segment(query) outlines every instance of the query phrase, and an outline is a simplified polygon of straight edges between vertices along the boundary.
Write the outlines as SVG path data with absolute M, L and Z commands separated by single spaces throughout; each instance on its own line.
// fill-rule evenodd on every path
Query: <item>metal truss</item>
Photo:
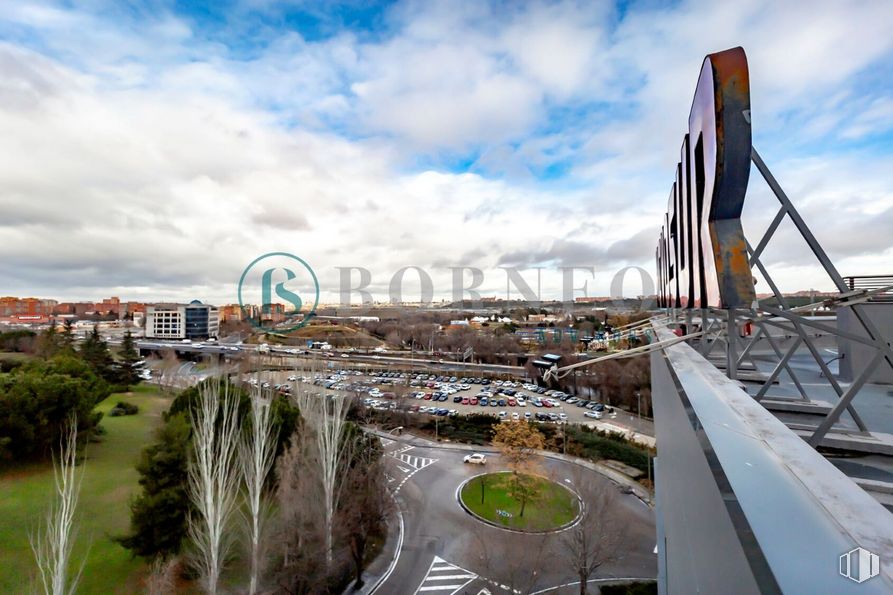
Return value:
M 756 246 L 746 243 L 751 269 L 765 279 L 774 297 L 775 306 L 755 301 L 751 308 L 686 310 L 684 316 L 677 310 L 676 320 L 687 324 L 690 333 L 697 318 L 702 328 L 697 347 L 701 355 L 709 359 L 714 352 L 724 354 L 726 375 L 731 379 L 762 383 L 753 397 L 757 402 L 774 396 L 768 392 L 784 373 L 791 381 L 799 396 L 783 398 L 804 403 L 813 403 L 809 393 L 791 363 L 791 357 L 805 346 L 821 371 L 821 376 L 837 396 L 837 400 L 807 440 L 811 446 L 817 447 L 846 410 L 861 434 L 869 434 L 868 429 L 852 404 L 859 392 L 880 365 L 893 365 L 893 349 L 861 306 L 877 295 L 889 291 L 893 286 L 870 290 L 851 290 L 756 150 L 752 148 L 751 159 L 781 205 Z M 811 305 L 792 308 L 781 292 L 761 257 L 785 218 L 790 219 L 839 293 L 830 299 Z M 825 334 L 873 348 L 875 352 L 868 365 L 846 387 L 837 380 L 820 352 L 815 340 Z M 850 308 L 864 335 L 842 330 L 835 326 L 805 317 L 801 313 L 817 306 L 837 306 Z M 758 370 L 752 352 L 755 344 L 766 341 L 774 355 L 772 371 L 765 377 Z M 769 332 L 772 328 L 784 331 L 793 340 L 784 350 L 778 339 Z M 739 336 L 739 329 L 749 322 L 754 333 L 747 337 Z

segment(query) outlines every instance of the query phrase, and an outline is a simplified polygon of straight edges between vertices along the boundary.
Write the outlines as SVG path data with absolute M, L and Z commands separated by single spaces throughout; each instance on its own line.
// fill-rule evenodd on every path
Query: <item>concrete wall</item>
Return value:
M 760 593 L 703 449 L 693 428 L 663 352 L 658 351 L 651 354 L 652 392 L 658 446 L 658 463 L 655 468 L 658 525 L 659 573 L 661 594 L 726 593 L 746 594 Z

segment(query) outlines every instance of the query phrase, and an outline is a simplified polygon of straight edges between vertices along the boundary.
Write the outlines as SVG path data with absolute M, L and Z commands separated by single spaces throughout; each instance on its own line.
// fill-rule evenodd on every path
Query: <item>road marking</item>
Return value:
M 419 470 L 434 463 L 437 459 L 416 456 L 403 453 L 394 453 L 392 457 L 403 462 L 413 468 Z
M 414 468 L 414 470 L 406 475 L 400 483 L 396 487 L 393 492 L 396 495 L 407 481 L 415 474 L 426 467 L 431 465 L 435 463 L 439 459 L 433 459 L 423 458 L 421 467 Z
M 415 593 L 425 592 L 440 591 L 455 593 L 476 579 L 478 575 L 449 562 L 435 555 L 426 574 Z M 452 581 L 448 584 L 444 584 L 439 581 Z
M 411 471 L 408 469 L 398 465 L 397 467 L 403 472 L 405 473 L 409 473 Z

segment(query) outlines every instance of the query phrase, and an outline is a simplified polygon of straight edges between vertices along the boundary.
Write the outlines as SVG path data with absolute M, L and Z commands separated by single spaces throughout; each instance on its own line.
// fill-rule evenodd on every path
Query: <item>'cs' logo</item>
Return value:
M 247 266 L 240 279 L 238 289 L 238 300 L 244 319 L 256 327 L 267 332 L 282 333 L 291 331 L 306 325 L 314 315 L 319 302 L 319 283 L 312 269 L 303 259 L 285 252 L 272 252 L 258 257 Z

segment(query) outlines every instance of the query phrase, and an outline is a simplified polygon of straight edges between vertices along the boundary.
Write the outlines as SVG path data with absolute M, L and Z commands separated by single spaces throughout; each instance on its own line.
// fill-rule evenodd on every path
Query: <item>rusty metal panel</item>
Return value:
M 714 307 L 719 308 L 750 307 L 756 296 L 747 255 L 745 238 L 740 221 L 751 167 L 751 143 L 749 77 L 746 57 L 741 47 L 708 55 L 704 60 L 692 104 L 689 120 L 689 130 L 683 141 L 682 151 L 664 220 L 664 235 L 660 241 L 665 247 L 663 267 L 666 274 L 660 282 L 668 298 L 667 307 Z
M 694 97 L 689 120 L 689 136 L 701 138 L 703 152 L 704 180 L 700 237 L 703 253 L 707 304 L 718 308 L 749 307 L 755 298 L 754 286 L 746 251 L 746 244 L 740 220 L 750 172 L 751 140 L 749 78 L 746 56 L 742 48 L 738 47 L 706 56 L 704 61 Z
M 687 133 L 684 138 L 680 152 L 678 183 L 681 189 L 680 194 L 680 201 L 684 223 L 684 233 L 682 239 L 683 249 L 685 256 L 685 278 L 687 282 L 682 289 L 686 307 L 691 308 L 699 307 L 701 302 L 700 290 L 701 266 L 700 251 L 698 247 L 699 240 L 698 221 L 696 210 L 696 205 L 692 203 L 692 185 L 690 149 L 690 137 Z

